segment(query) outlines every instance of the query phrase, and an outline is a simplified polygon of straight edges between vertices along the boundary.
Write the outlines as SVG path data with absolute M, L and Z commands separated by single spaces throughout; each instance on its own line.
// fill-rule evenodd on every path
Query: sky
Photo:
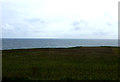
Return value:
M 0 37 L 5 38 L 60 38 L 86 39 L 117 39 L 118 37 L 118 1 L 120 0 L 1 0 L 1 18 L 2 36 L 0 36 Z

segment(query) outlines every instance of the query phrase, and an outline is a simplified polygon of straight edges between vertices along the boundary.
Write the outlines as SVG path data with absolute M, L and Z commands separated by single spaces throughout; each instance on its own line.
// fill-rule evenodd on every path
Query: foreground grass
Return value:
M 3 59 L 3 80 L 7 79 L 10 80 L 118 80 L 118 48 L 106 47 L 82 47 L 78 48 L 74 48 L 48 49 L 29 49 L 11 50 L 3 50 L 2 55 L 3 53 L 2 61 Z

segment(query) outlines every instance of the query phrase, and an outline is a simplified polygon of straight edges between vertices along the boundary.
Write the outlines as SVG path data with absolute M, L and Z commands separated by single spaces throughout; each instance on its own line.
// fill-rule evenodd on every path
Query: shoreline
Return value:
M 55 47 L 51 48 L 53 47 L 40 48 L 22 48 L 10 49 L 0 49 L 0 51 L 13 50 L 25 50 L 38 49 L 65 49 L 78 48 L 119 48 L 120 46 L 77 46 L 73 47 Z

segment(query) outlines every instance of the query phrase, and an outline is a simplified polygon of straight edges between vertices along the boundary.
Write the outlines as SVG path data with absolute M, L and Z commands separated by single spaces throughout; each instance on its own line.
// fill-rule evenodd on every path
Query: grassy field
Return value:
M 9 50 L 3 50 L 2 53 L 3 54 L 2 56 L 3 80 L 118 80 L 118 57 L 119 59 L 118 52 L 118 48 L 112 47 L 78 47 L 74 48 L 60 48 L 56 49 L 52 48 L 40 49 L 27 49 Z

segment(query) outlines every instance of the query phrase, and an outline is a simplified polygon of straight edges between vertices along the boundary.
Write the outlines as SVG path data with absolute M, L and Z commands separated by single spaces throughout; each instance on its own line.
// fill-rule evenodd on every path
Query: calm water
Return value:
M 16 49 L 31 48 L 65 48 L 69 47 L 82 46 L 118 46 L 118 40 L 110 39 L 2 39 L 2 48 L 3 50 L 10 49 Z

